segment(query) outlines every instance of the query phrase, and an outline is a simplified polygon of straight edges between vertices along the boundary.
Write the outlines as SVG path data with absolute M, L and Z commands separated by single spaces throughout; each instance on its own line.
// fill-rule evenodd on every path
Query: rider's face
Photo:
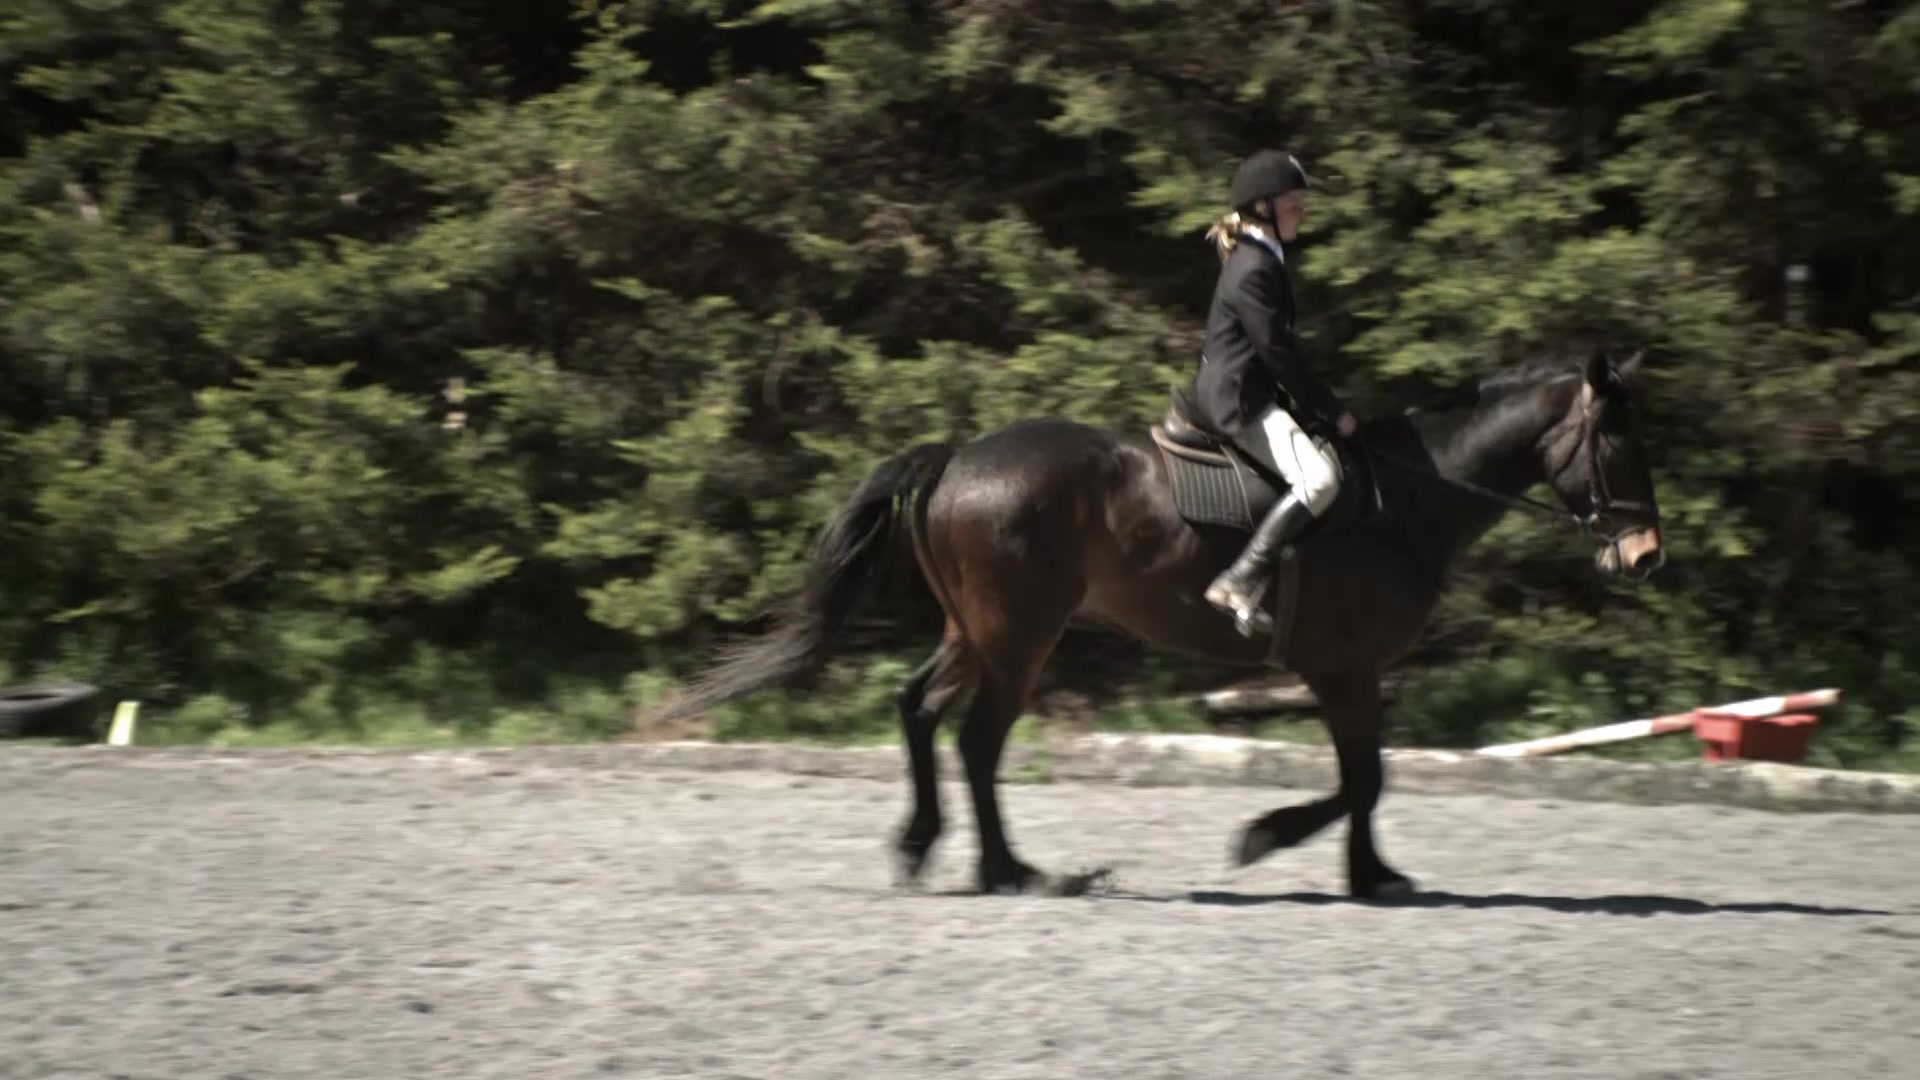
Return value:
M 1274 200 L 1274 220 L 1279 237 L 1284 243 L 1293 241 L 1306 216 L 1305 203 L 1305 193 L 1300 191 L 1292 191 Z

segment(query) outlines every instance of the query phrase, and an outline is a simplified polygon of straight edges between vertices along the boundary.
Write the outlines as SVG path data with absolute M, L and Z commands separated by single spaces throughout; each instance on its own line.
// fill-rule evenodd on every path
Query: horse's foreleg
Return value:
M 929 855 L 943 831 L 935 737 L 941 718 L 956 696 L 965 689 L 970 673 L 963 642 L 957 628 L 950 624 L 941 646 L 905 682 L 896 697 L 908 753 L 914 804 L 912 813 L 897 839 L 896 848 L 902 885 L 917 882 L 925 868 Z
M 1338 759 L 1341 785 L 1335 793 L 1307 803 L 1276 809 L 1249 824 L 1238 839 L 1234 859 L 1242 867 L 1276 851 L 1296 846 L 1344 816 L 1350 819 L 1347 849 L 1349 892 L 1358 897 L 1383 898 L 1412 892 L 1412 882 L 1386 865 L 1376 851 L 1371 819 L 1384 785 L 1384 769 L 1382 751 L 1383 710 L 1378 678 L 1369 674 L 1335 678 L 1310 678 L 1308 682 L 1322 708 L 1322 720 L 1334 744 Z
M 1384 708 L 1377 678 L 1371 676 L 1330 688 L 1322 718 L 1336 749 L 1341 781 L 1340 795 L 1348 813 L 1347 871 L 1350 896 L 1365 899 L 1397 899 L 1416 891 L 1413 881 L 1387 865 L 1378 853 L 1373 833 L 1373 815 L 1384 786 L 1383 730 Z
M 1349 813 L 1350 803 L 1346 772 L 1347 753 L 1343 750 L 1340 755 L 1342 766 L 1342 786 L 1332 794 L 1310 802 L 1276 809 L 1249 823 L 1238 838 L 1233 855 L 1236 865 L 1244 867 L 1274 852 L 1297 846 Z M 1307 682 L 1321 707 L 1323 721 L 1338 742 L 1340 732 L 1351 726 L 1351 718 L 1364 712 L 1369 694 L 1377 706 L 1379 696 L 1376 682 L 1370 693 L 1361 678 L 1307 678 Z
M 1245 867 L 1277 851 L 1288 849 L 1304 842 L 1341 817 L 1346 813 L 1341 793 L 1336 793 L 1307 803 L 1275 809 L 1248 824 L 1237 839 L 1233 859 L 1236 866 Z

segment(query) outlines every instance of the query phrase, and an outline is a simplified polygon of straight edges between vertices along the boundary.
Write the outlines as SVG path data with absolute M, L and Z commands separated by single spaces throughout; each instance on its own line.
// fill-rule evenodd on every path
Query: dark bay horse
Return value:
M 1300 843 L 1345 816 L 1348 889 L 1357 898 L 1391 898 L 1412 892 L 1413 883 L 1382 860 L 1371 822 L 1384 783 L 1382 673 L 1416 643 L 1440 596 L 1449 563 L 1516 505 L 1529 505 L 1582 524 L 1601 545 L 1595 560 L 1601 572 L 1644 578 L 1663 562 L 1657 506 L 1633 408 L 1637 358 L 1617 368 L 1601 356 L 1583 366 L 1528 365 L 1501 372 L 1430 407 L 1364 424 L 1339 503 L 1297 546 L 1292 631 L 1276 651 L 1266 636 L 1246 637 L 1201 598 L 1207 583 L 1236 555 L 1245 532 L 1189 523 L 1175 505 L 1166 461 L 1151 439 L 1052 418 L 1016 423 L 960 447 L 919 444 L 875 468 L 821 532 L 807 581 L 768 636 L 731 648 L 710 670 L 642 723 L 694 715 L 728 699 L 815 671 L 826 660 L 838 631 L 895 554 L 910 550 L 946 617 L 943 639 L 899 691 L 914 808 L 895 844 L 903 874 L 917 880 L 943 828 L 934 739 L 939 719 L 962 693 L 973 692 L 958 738 L 981 845 L 976 879 L 984 891 L 1076 892 L 1085 878 L 1045 876 L 1014 855 L 1002 820 L 996 780 L 1004 744 L 1069 621 L 1094 620 L 1163 649 L 1254 666 L 1280 665 L 1299 674 L 1316 696 L 1338 760 L 1339 789 L 1313 802 L 1277 809 L 1245 826 L 1233 855 L 1240 866 Z M 1563 510 L 1524 499 L 1521 493 L 1544 481 Z

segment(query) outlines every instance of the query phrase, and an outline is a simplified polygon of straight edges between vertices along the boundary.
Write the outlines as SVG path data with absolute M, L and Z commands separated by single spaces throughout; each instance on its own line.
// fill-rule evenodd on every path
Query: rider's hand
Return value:
M 1357 432 L 1357 420 L 1351 412 L 1343 412 L 1337 422 L 1337 430 L 1342 437 L 1350 438 Z

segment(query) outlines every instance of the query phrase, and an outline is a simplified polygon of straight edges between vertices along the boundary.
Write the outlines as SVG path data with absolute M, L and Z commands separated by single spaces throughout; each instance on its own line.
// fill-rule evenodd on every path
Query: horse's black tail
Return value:
M 723 649 L 711 667 L 676 696 L 639 721 L 643 728 L 691 717 L 747 693 L 794 682 L 819 670 L 830 656 L 840 632 L 896 557 L 913 558 L 904 523 L 923 511 L 925 501 L 955 452 L 947 445 L 929 443 L 915 446 L 876 467 L 827 523 L 816 540 L 802 591 L 785 603 L 768 635 Z

